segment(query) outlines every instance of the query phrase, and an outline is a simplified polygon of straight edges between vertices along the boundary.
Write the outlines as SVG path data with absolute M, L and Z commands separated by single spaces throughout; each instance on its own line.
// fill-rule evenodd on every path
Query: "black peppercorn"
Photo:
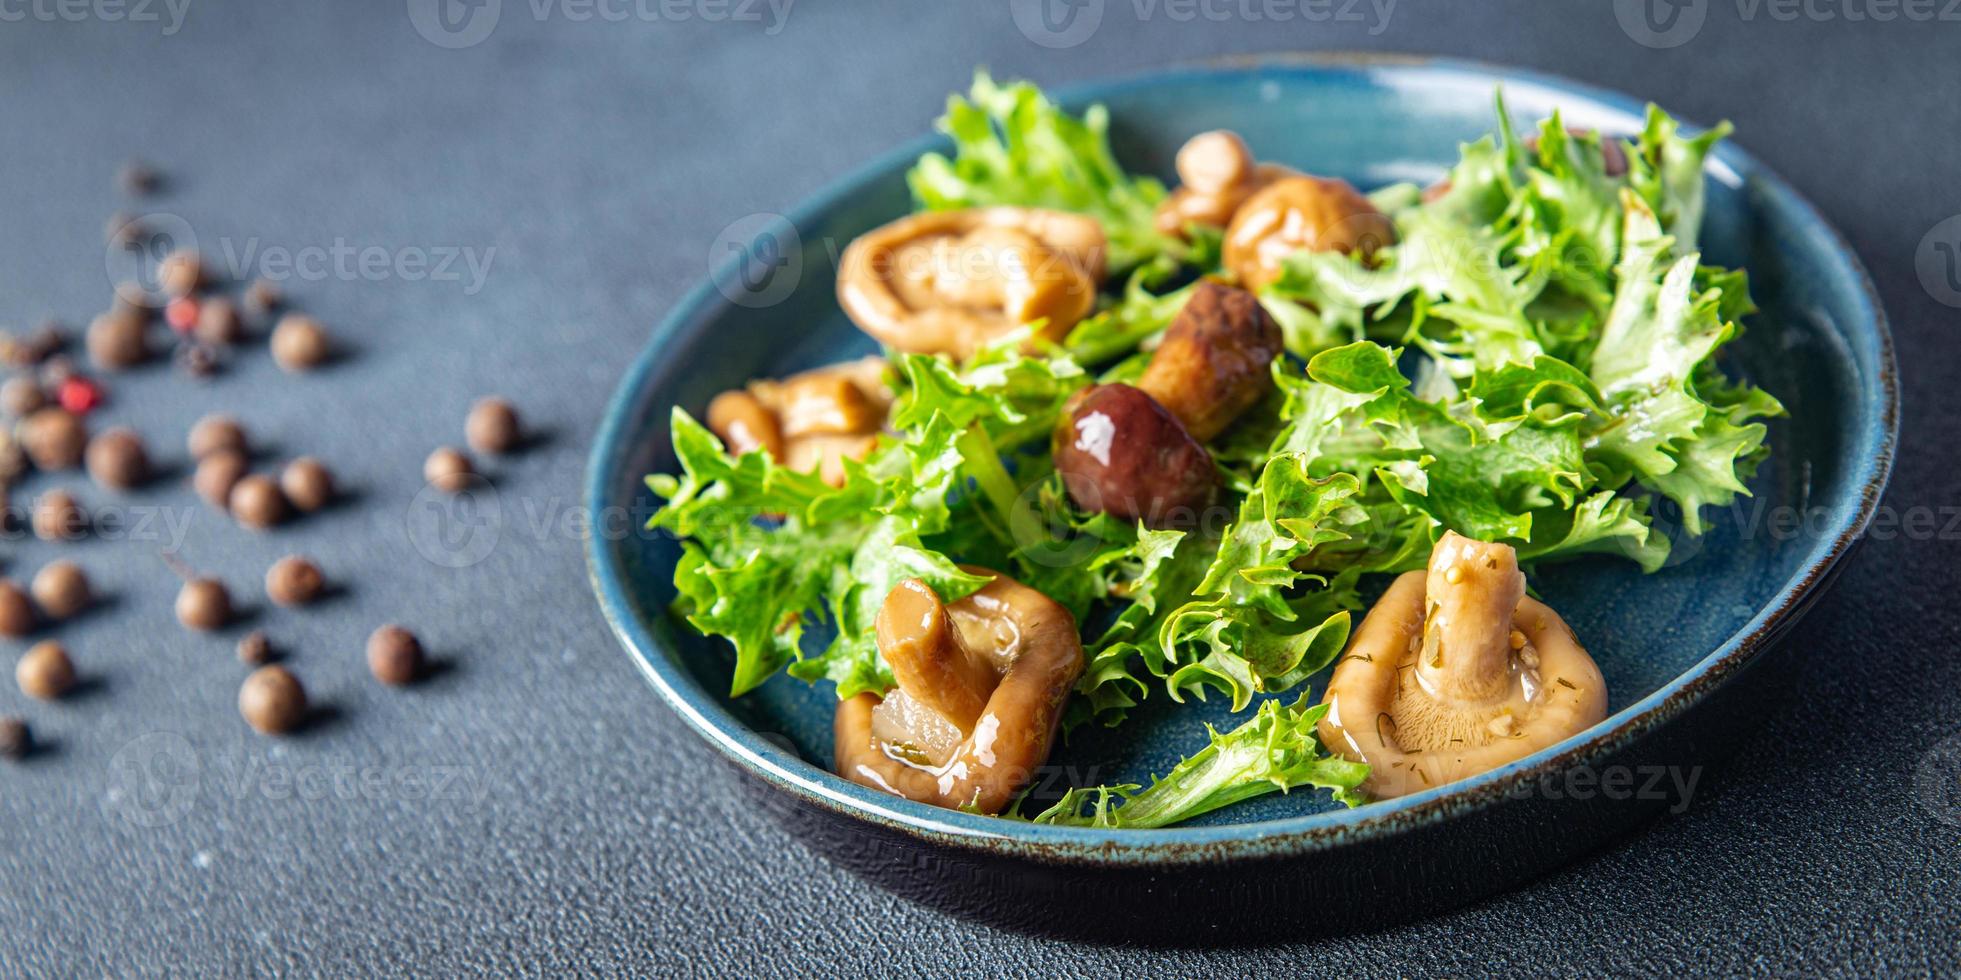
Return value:
M 414 634 L 397 625 L 389 624 L 379 628 L 372 633 L 367 643 L 366 652 L 371 673 L 381 682 L 392 685 L 404 685 L 412 682 L 422 675 L 425 666 L 423 648 Z

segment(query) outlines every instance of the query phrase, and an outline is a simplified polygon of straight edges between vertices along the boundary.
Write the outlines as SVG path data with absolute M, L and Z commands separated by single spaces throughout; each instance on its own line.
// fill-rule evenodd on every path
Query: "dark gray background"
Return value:
M 797 3 L 780 23 L 574 20 L 579 9 L 503 0 L 500 23 L 482 44 L 448 51 L 417 33 L 403 1 L 297 4 L 190 0 L 184 22 L 113 20 L 26 0 L 3 0 L 0 25 L 0 323 L 27 326 L 52 313 L 79 324 L 108 302 L 101 222 L 121 206 L 111 175 L 132 154 L 155 160 L 171 177 L 167 193 L 133 207 L 179 216 L 217 257 L 267 248 L 473 249 L 491 262 L 484 281 L 411 281 L 388 270 L 288 282 L 293 295 L 351 344 L 352 357 L 317 376 L 286 378 L 258 351 L 207 387 L 159 367 L 115 380 L 102 420 L 137 425 L 165 463 L 182 466 L 188 423 L 213 408 L 241 413 L 276 457 L 318 453 L 358 492 L 352 503 L 270 535 L 254 535 L 201 508 L 175 478 L 125 500 L 82 487 L 87 501 L 189 523 L 67 546 L 112 597 L 109 607 L 62 631 L 93 690 L 58 707 L 33 704 L 0 684 L 0 712 L 23 712 L 54 746 L 24 766 L 0 766 L 0 974 L 614 968 L 643 972 L 1211 972 L 1222 968 L 1397 972 L 1703 970 L 1953 970 L 1961 931 L 1961 812 L 1953 804 L 1961 686 L 1952 585 L 1958 543 L 1936 533 L 1871 541 L 1792 642 L 1805 693 L 1703 783 L 1689 812 L 1525 890 L 1432 921 L 1371 936 L 1251 951 L 1144 953 L 1033 940 L 944 919 L 831 868 L 753 810 L 724 766 L 653 696 L 612 641 L 587 589 L 579 531 L 567 524 L 602 403 L 657 319 L 706 271 L 709 242 L 743 215 L 785 209 L 862 161 L 922 131 L 975 64 L 1053 84 L 1229 52 L 1349 48 L 1463 55 L 1539 68 L 1649 97 L 1694 120 L 1734 119 L 1741 142 L 1811 196 L 1867 260 L 1893 319 L 1905 377 L 1904 445 L 1888 505 L 1950 512 L 1961 500 L 1950 448 L 1956 433 L 1955 311 L 1932 300 L 1914 274 L 1916 247 L 1938 221 L 1960 211 L 1961 20 L 1858 22 L 1864 3 L 1781 18 L 1767 5 L 1702 0 L 1700 35 L 1667 50 L 1637 44 L 1607 4 L 1401 2 L 1360 22 L 1256 20 L 1221 2 L 1226 19 L 1180 22 L 1163 6 L 1108 0 L 1095 35 L 1061 51 L 1030 43 L 1001 3 Z M 333 719 L 283 743 L 250 736 L 238 719 L 232 639 L 189 636 L 170 619 L 174 579 L 154 553 L 172 547 L 259 607 L 264 567 L 289 550 L 313 554 L 348 592 L 319 610 L 257 614 Z M 471 400 L 505 392 L 550 434 L 542 448 L 494 466 L 503 518 L 488 558 L 460 569 L 426 561 L 404 533 L 426 451 L 457 440 Z M 414 627 L 454 668 L 417 690 L 385 691 L 366 677 L 358 651 L 368 629 L 393 618 Z M 26 577 L 58 549 L 18 539 L 3 548 L 8 574 Z M 1914 790 L 1922 767 L 1948 794 Z

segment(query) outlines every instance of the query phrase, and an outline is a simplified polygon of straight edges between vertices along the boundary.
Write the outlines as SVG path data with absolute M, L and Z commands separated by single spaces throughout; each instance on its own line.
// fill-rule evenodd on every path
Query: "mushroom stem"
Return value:
M 1524 577 L 1518 569 L 1515 550 L 1508 546 L 1475 541 L 1448 531 L 1433 550 L 1425 584 L 1426 599 L 1422 647 L 1416 666 L 1418 680 L 1439 697 L 1462 703 L 1490 703 L 1508 697 L 1511 685 L 1513 614 L 1524 594 Z
M 992 666 L 984 656 L 968 648 L 950 620 L 945 606 L 931 588 L 917 578 L 903 581 L 887 595 L 875 619 L 877 644 L 900 687 L 916 700 L 959 728 L 963 736 L 971 734 L 999 680 Z

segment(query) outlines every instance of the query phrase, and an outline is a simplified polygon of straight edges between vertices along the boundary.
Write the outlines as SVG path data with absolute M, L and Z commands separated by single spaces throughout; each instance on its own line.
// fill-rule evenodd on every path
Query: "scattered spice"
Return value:
M 185 628 L 200 631 L 219 630 L 231 620 L 233 611 L 228 590 L 219 580 L 207 577 L 189 579 L 181 588 L 175 601 L 175 614 Z
M 246 313 L 256 318 L 266 317 L 280 306 L 284 301 L 283 291 L 276 283 L 265 279 L 257 279 L 249 285 L 243 294 L 243 303 Z
M 60 384 L 80 375 L 73 359 L 66 356 L 52 356 L 41 364 L 39 371 L 41 383 L 45 389 L 57 388 Z
M 155 168 L 141 160 L 130 160 L 120 167 L 117 174 L 117 184 L 122 192 L 133 197 L 142 197 L 154 193 L 161 184 L 161 175 Z
M 216 346 L 199 341 L 191 341 L 179 345 L 173 360 L 185 374 L 197 379 L 205 379 L 217 373 L 223 365 L 223 359 Z
M 87 413 L 100 406 L 104 400 L 101 388 L 92 381 L 79 375 L 72 375 L 62 379 L 56 389 L 57 400 L 61 407 L 71 413 L 79 416 Z
M 240 640 L 236 650 L 238 658 L 243 663 L 256 666 L 268 663 L 272 658 L 272 650 L 270 640 L 263 630 L 254 630 Z
M 335 490 L 331 473 L 323 463 L 315 457 L 299 457 L 287 464 L 280 475 L 280 486 L 288 500 L 297 509 L 303 512 L 314 512 L 324 507 L 332 500 Z
M 0 579 L 0 634 L 10 638 L 19 638 L 27 635 L 38 625 L 38 617 L 28 593 L 10 579 Z
M 468 488 L 474 477 L 474 470 L 468 457 L 452 447 L 441 447 L 431 453 L 425 462 L 423 472 L 425 482 L 448 493 L 458 493 Z
M 25 475 L 30 466 L 30 462 L 19 441 L 10 430 L 0 429 L 0 486 L 9 486 Z
M 311 317 L 298 313 L 290 313 L 281 318 L 271 334 L 270 347 L 275 362 L 287 372 L 300 372 L 312 369 L 325 361 L 330 354 L 330 341 L 324 329 Z
M 247 436 L 243 426 L 235 417 L 225 414 L 211 414 L 200 419 L 191 429 L 187 441 L 188 449 L 193 459 L 200 461 L 216 452 L 227 450 L 243 454 L 247 451 Z
M 98 434 L 88 444 L 85 457 L 87 471 L 97 484 L 109 489 L 126 490 L 136 487 L 148 479 L 150 470 L 147 453 L 139 436 L 129 428 L 117 427 Z
M 269 569 L 266 576 L 266 593 L 275 604 L 290 607 L 307 605 L 319 598 L 325 587 L 324 573 L 312 561 L 297 555 L 289 555 L 275 562 Z
M 371 672 L 377 680 L 389 685 L 403 685 L 411 683 L 420 677 L 425 667 L 425 658 L 422 646 L 414 634 L 397 625 L 389 624 L 376 629 L 367 640 L 366 654 Z
M 197 327 L 202 313 L 202 305 L 196 296 L 179 296 L 170 300 L 165 307 L 164 319 L 166 323 L 172 330 L 180 335 L 188 335 Z
M 262 666 L 248 676 L 241 687 L 239 697 L 239 709 L 246 722 L 255 730 L 266 735 L 287 734 L 297 729 L 304 720 L 307 709 L 307 699 L 303 686 L 293 674 L 281 665 Z
M 148 359 L 149 355 L 145 314 L 133 307 L 124 306 L 99 315 L 91 322 L 84 336 L 84 344 L 91 362 L 100 369 L 108 371 L 120 371 L 137 365 Z
M 229 509 L 239 524 L 254 530 L 263 530 L 281 523 L 287 518 L 289 510 L 288 502 L 278 484 L 271 477 L 261 474 L 249 474 L 238 479 L 229 494 Z
M 221 345 L 236 343 L 242 337 L 242 323 L 237 306 L 227 297 L 209 297 L 203 301 L 194 328 L 196 338 L 203 343 Z
M 17 664 L 16 679 L 21 691 L 28 696 L 42 700 L 56 700 L 73 688 L 76 678 L 74 666 L 66 651 L 58 641 L 44 640 L 30 647 Z
M 473 407 L 466 421 L 466 437 L 471 448 L 481 453 L 500 454 L 509 452 L 517 446 L 520 434 L 520 425 L 516 411 L 509 401 L 500 397 L 480 399 Z
M 200 256 L 195 250 L 184 248 L 173 252 L 166 256 L 158 267 L 158 281 L 164 292 L 172 296 L 182 297 L 193 293 L 206 282 L 205 270 Z
M 36 378 L 29 376 L 15 376 L 0 384 L 0 406 L 7 414 L 16 418 L 24 418 L 46 405 L 46 394 Z
M 32 750 L 32 739 L 30 730 L 23 720 L 15 716 L 0 717 L 0 757 L 13 761 L 18 761 L 26 757 Z
M 31 518 L 32 531 L 42 541 L 54 542 L 77 540 L 85 534 L 88 524 L 88 516 L 72 493 L 64 489 L 55 488 L 43 492 L 34 502 Z
M 50 406 L 33 412 L 20 424 L 19 437 L 23 447 L 37 468 L 46 471 L 71 469 L 80 463 L 88 440 L 86 426 L 77 415 L 63 408 Z
M 92 590 L 85 574 L 77 564 L 71 561 L 60 560 L 43 567 L 32 580 L 30 586 L 31 593 L 42 614 L 55 621 L 68 619 L 85 610 L 92 601 Z
M 230 496 L 236 485 L 249 472 L 249 463 L 243 453 L 234 449 L 218 449 L 204 456 L 198 463 L 193 476 L 193 487 L 198 496 L 212 506 L 221 510 L 229 509 Z

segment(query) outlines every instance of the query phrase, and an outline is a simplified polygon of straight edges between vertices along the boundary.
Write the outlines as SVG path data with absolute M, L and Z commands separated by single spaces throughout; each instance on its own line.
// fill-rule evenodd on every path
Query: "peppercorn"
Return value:
M 46 405 L 46 394 L 36 379 L 29 376 L 15 376 L 0 385 L 0 408 L 13 417 L 24 418 Z
M 60 560 L 43 567 L 31 581 L 30 588 L 32 596 L 43 614 L 53 620 L 65 620 L 83 611 L 92 602 L 92 591 L 86 576 L 79 566 L 70 561 Z
M 64 382 L 80 375 L 73 359 L 63 355 L 49 357 L 40 367 L 39 374 L 41 383 L 44 389 L 58 388 Z
M 88 517 L 76 498 L 67 490 L 57 488 L 44 491 L 34 502 L 31 520 L 33 532 L 37 538 L 48 542 L 71 541 L 81 538 L 88 527 Z
M 283 301 L 283 292 L 277 284 L 265 279 L 257 279 L 247 287 L 243 295 L 243 304 L 246 313 L 256 318 L 263 318 L 275 310 Z
M 14 716 L 0 717 L 0 757 L 13 761 L 18 761 L 26 757 L 32 750 L 32 739 L 30 730 L 23 720 Z
M 193 476 L 193 487 L 198 496 L 212 506 L 221 510 L 228 510 L 231 492 L 249 470 L 249 462 L 241 451 L 230 449 L 218 449 L 203 457 L 198 463 Z
M 496 454 L 507 453 L 516 447 L 521 432 L 517 412 L 508 400 L 498 397 L 480 399 L 473 407 L 466 421 L 466 435 L 469 446 L 478 452 Z
M 133 197 L 146 196 L 156 191 L 161 181 L 161 176 L 155 168 L 140 160 L 130 160 L 120 167 L 117 174 L 117 183 L 122 192 Z
M 193 460 L 201 460 L 215 452 L 227 450 L 243 453 L 247 451 L 247 436 L 243 426 L 234 416 L 220 413 L 214 413 L 203 417 L 194 424 L 188 435 L 187 446 Z
M 228 591 L 221 581 L 211 578 L 195 578 L 188 581 L 181 587 L 175 602 L 175 613 L 181 624 L 190 630 L 211 631 L 224 627 L 232 619 L 232 607 Z
M 262 666 L 248 676 L 241 687 L 238 704 L 241 714 L 251 727 L 262 734 L 271 735 L 285 734 L 296 730 L 306 718 L 307 700 L 303 686 L 291 672 L 280 665 Z
M 459 493 L 470 487 L 474 477 L 474 470 L 468 457 L 452 447 L 440 447 L 426 459 L 423 470 L 425 482 L 448 493 Z
M 273 358 L 280 367 L 289 372 L 306 371 L 323 363 L 329 355 L 330 341 L 324 329 L 311 317 L 298 313 L 289 313 L 280 320 L 271 334 L 270 345 Z
M 157 306 L 149 291 L 140 283 L 135 281 L 123 281 L 115 287 L 110 313 L 118 315 L 134 316 L 141 322 L 147 323 L 148 319 L 157 311 Z
M 24 340 L 28 356 L 36 363 L 44 360 L 66 349 L 68 342 L 68 330 L 59 320 L 49 318 L 38 325 Z
M 11 486 L 27 473 L 30 463 L 27 456 L 19 441 L 11 431 L 0 429 L 0 487 Z
M 85 334 L 85 346 L 90 359 L 98 368 L 108 371 L 118 371 L 138 365 L 150 357 L 145 317 L 131 306 L 99 315 L 92 321 Z
M 158 283 L 168 295 L 179 297 L 188 296 L 196 291 L 206 280 L 205 272 L 201 258 L 195 250 L 183 248 L 168 254 L 158 266 Z
M 37 468 L 47 471 L 53 471 L 73 468 L 81 461 L 88 438 L 86 427 L 79 417 L 63 408 L 50 406 L 36 411 L 21 422 L 18 435 L 23 446 Z
M 198 298 L 191 296 L 179 296 L 170 300 L 165 307 L 165 322 L 175 332 L 181 335 L 187 335 L 195 329 L 202 314 L 202 306 Z
M 313 457 L 300 457 L 287 464 L 280 475 L 280 485 L 285 495 L 295 508 L 303 512 L 313 512 L 325 507 L 332 499 L 335 491 L 332 475 L 322 462 Z
M 33 603 L 27 592 L 10 579 L 0 579 L 0 634 L 14 639 L 28 635 L 37 626 L 38 618 Z
M 109 489 L 124 490 L 134 488 L 147 480 L 150 470 L 147 454 L 139 436 L 131 430 L 119 427 L 104 431 L 90 440 L 86 452 L 86 469 L 97 484 Z
M 288 517 L 289 505 L 277 482 L 262 473 L 242 476 L 231 489 L 229 496 L 229 510 L 242 526 L 255 530 L 264 530 L 282 522 Z
M 415 635 L 400 626 L 389 624 L 376 629 L 367 640 L 366 653 L 371 673 L 381 682 L 392 685 L 404 685 L 419 679 L 425 667 L 424 650 Z
M 198 340 L 208 344 L 221 345 L 236 343 L 242 335 L 242 324 L 237 306 L 229 299 L 224 297 L 209 297 L 203 301 L 194 329 Z
M 190 341 L 179 345 L 172 360 L 187 375 L 196 379 L 206 379 L 215 374 L 223 367 L 224 359 L 216 346 L 198 341 Z
M 87 378 L 76 375 L 63 378 L 57 387 L 56 400 L 63 409 L 78 416 L 85 414 L 100 406 L 104 398 L 100 387 Z
M 21 691 L 28 696 L 42 700 L 56 700 L 73 688 L 75 680 L 74 666 L 63 646 L 55 640 L 44 640 L 30 647 L 17 664 L 16 679 Z
M 272 648 L 268 637 L 263 630 L 254 630 L 240 640 L 236 649 L 238 659 L 245 664 L 257 666 L 270 662 L 272 655 Z
M 318 566 L 304 557 L 292 555 L 280 559 L 269 568 L 266 577 L 266 591 L 269 598 L 278 605 L 291 607 L 309 604 L 319 598 L 325 587 L 324 577 Z

